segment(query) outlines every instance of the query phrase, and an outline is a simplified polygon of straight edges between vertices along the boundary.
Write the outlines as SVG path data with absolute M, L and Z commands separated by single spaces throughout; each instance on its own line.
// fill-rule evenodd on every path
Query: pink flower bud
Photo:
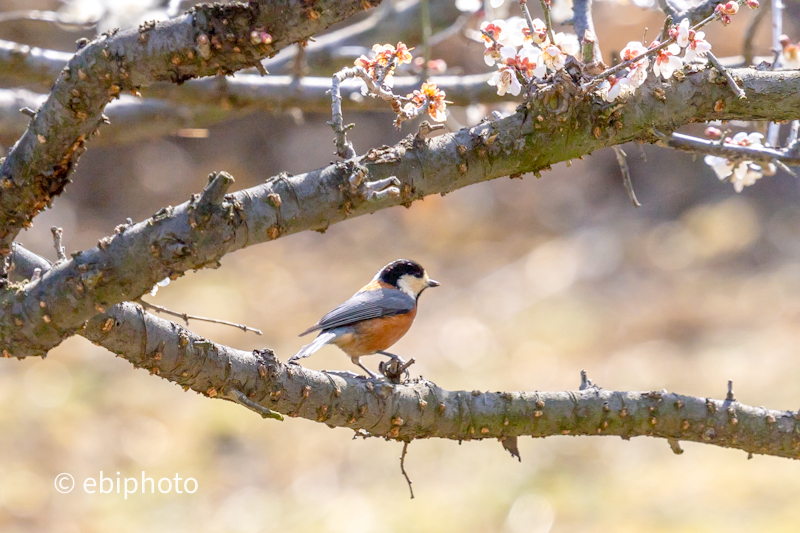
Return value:
M 710 126 L 706 128 L 704 133 L 706 137 L 712 139 L 716 140 L 720 138 L 721 138 L 722 134 L 721 130 L 718 128 L 711 126 Z

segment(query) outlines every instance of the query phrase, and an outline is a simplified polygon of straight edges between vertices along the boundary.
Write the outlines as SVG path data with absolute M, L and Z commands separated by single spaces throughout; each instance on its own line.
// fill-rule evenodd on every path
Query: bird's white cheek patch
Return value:
M 426 285 L 425 279 L 418 278 L 411 275 L 403 275 L 398 281 L 398 288 L 405 293 L 412 297 L 416 298 L 420 291 L 424 289 Z

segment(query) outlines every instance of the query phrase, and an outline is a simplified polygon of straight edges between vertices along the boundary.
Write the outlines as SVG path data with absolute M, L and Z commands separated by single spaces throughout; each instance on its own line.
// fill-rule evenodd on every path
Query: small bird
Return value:
M 381 354 L 403 363 L 403 358 L 385 351 L 402 337 L 409 329 L 415 318 L 419 296 L 427 288 L 440 286 L 439 282 L 431 279 L 421 265 L 411 260 L 400 259 L 389 263 L 378 272 L 370 283 L 363 287 L 348 300 L 321 318 L 318 323 L 304 331 L 301 336 L 320 330 L 319 334 L 314 341 L 304 347 L 289 359 L 289 364 L 309 356 L 327 344 L 334 344 L 346 353 L 354 363 L 374 378 L 379 376 L 361 364 L 360 356 Z

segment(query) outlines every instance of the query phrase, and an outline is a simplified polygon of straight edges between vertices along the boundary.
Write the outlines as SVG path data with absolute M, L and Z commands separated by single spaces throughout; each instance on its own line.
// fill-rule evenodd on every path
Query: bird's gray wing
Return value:
M 408 313 L 414 309 L 416 303 L 414 298 L 398 290 L 388 289 L 380 289 L 357 293 L 347 301 L 322 317 L 317 324 L 305 331 L 300 336 L 319 330 L 349 325 L 357 322 L 369 319 Z

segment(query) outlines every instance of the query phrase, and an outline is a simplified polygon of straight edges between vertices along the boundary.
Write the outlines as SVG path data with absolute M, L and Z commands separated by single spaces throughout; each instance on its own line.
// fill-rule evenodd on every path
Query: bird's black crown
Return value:
M 379 273 L 378 279 L 383 282 L 393 286 L 397 286 L 399 279 L 405 275 L 411 275 L 418 278 L 422 278 L 425 272 L 422 266 L 418 263 L 412 260 L 400 259 L 386 265 Z

